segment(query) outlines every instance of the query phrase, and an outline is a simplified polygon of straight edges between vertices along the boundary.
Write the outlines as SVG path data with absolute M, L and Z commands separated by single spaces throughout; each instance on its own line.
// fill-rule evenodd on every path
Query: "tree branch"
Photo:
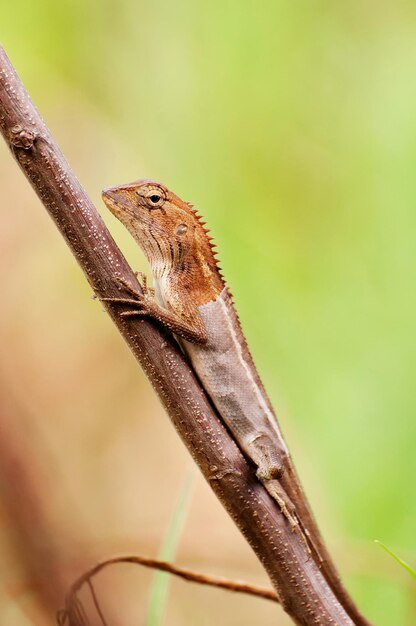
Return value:
M 336 624 L 340 626 L 367 623 L 356 618 L 352 620 L 330 586 L 313 558 L 306 558 L 304 546 L 298 533 L 293 532 L 277 506 L 256 478 L 253 468 L 249 465 L 219 418 L 181 353 L 172 340 L 148 320 L 120 317 L 120 307 L 105 302 L 106 309 L 153 385 L 174 425 L 208 482 L 262 563 L 270 578 L 283 607 L 297 624 Z M 120 252 L 91 201 L 79 183 L 29 98 L 4 51 L 0 48 L 0 124 L 2 133 L 8 146 L 65 239 L 94 291 L 100 298 L 117 296 L 118 291 L 113 278 L 119 276 L 138 288 L 135 275 Z

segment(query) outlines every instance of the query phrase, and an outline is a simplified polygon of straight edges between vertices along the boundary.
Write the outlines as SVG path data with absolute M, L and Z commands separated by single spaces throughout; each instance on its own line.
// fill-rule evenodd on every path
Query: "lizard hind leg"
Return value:
M 280 450 L 276 447 L 275 443 L 266 432 L 259 431 L 255 436 L 250 438 L 247 443 L 249 449 L 248 453 L 257 466 L 257 477 L 261 480 L 280 479 L 285 471 L 285 452 Z
M 271 496 L 278 504 L 284 516 L 288 521 L 293 532 L 297 532 L 301 539 L 307 554 L 307 558 L 309 559 L 312 553 L 309 543 L 308 538 L 309 533 L 304 530 L 296 514 L 295 508 L 291 500 L 277 480 L 264 480 L 263 483 L 266 489 Z

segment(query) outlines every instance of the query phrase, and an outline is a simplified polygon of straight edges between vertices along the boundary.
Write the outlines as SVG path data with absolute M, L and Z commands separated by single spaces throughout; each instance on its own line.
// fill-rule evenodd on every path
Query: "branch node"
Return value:
M 9 135 L 9 139 L 12 146 L 16 148 L 21 148 L 25 150 L 29 150 L 33 148 L 34 143 L 38 135 L 33 131 L 23 127 L 20 123 L 11 128 Z
M 210 473 L 208 477 L 209 481 L 219 481 L 223 479 L 226 475 L 231 474 L 237 476 L 241 476 L 241 472 L 237 471 L 236 469 L 231 467 L 221 470 L 215 465 L 211 465 L 209 469 Z

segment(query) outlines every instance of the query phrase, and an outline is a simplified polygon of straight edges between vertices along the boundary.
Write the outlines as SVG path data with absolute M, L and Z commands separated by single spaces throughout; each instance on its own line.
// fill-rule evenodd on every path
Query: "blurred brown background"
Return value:
M 378 625 L 416 623 L 415 581 L 372 541 L 379 538 L 409 562 L 415 564 L 415 377 L 416 369 L 415 312 L 415 116 L 416 8 L 405 2 L 241 2 L 170 2 L 17 0 L 1 8 L 1 41 L 54 135 L 135 270 L 148 268 L 131 238 L 100 203 L 101 188 L 147 176 L 162 181 L 199 208 L 209 221 L 249 340 L 320 525 L 347 584 L 365 614 Z M 0 312 L 1 546 L 0 624 L 53 624 L 52 607 L 62 606 L 62 592 L 89 564 L 117 553 L 158 554 L 186 476 L 196 474 L 175 561 L 192 568 L 266 584 L 259 564 L 198 473 L 130 353 L 97 302 L 46 213 L 3 144 L 0 148 Z M 282 611 L 268 602 L 171 581 L 163 624 L 289 624 Z M 97 578 L 97 588 L 110 624 L 153 624 L 147 613 L 153 573 L 121 565 Z

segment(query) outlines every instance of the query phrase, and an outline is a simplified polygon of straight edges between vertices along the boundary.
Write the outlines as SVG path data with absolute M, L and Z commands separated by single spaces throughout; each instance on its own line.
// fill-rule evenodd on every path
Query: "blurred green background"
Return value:
M 381 540 L 414 565 L 416 560 L 416 458 L 415 209 L 416 113 L 416 5 L 406 2 L 213 1 L 209 2 L 108 0 L 15 0 L 1 6 L 0 40 L 56 138 L 135 270 L 146 266 L 132 239 L 100 203 L 100 188 L 146 177 L 158 179 L 201 210 L 211 227 L 254 356 L 277 411 L 301 477 L 327 541 L 349 589 L 367 617 L 379 625 L 416 624 L 415 582 L 372 542 Z M 191 462 L 148 385 L 90 291 L 54 227 L 3 145 L 0 149 L 0 274 L 2 285 L 0 316 L 2 402 L 13 425 L 22 424 L 35 437 L 60 479 L 48 489 L 56 537 L 65 530 L 66 559 L 73 564 L 82 543 L 98 559 L 118 551 L 157 554 L 181 483 Z M 177 561 L 204 570 L 265 583 L 262 570 L 200 477 L 196 483 Z M 268 603 L 173 583 L 166 611 L 165 624 L 289 624 L 284 614 Z M 30 592 L 18 593 L 18 564 L 4 574 L 0 598 L 0 623 L 44 623 L 28 609 Z M 117 586 L 119 605 L 134 605 L 136 624 L 143 618 L 151 573 L 134 573 Z M 67 500 L 76 513 L 68 524 Z M 122 593 L 131 584 L 132 598 Z M 7 524 L 2 543 L 8 545 Z

